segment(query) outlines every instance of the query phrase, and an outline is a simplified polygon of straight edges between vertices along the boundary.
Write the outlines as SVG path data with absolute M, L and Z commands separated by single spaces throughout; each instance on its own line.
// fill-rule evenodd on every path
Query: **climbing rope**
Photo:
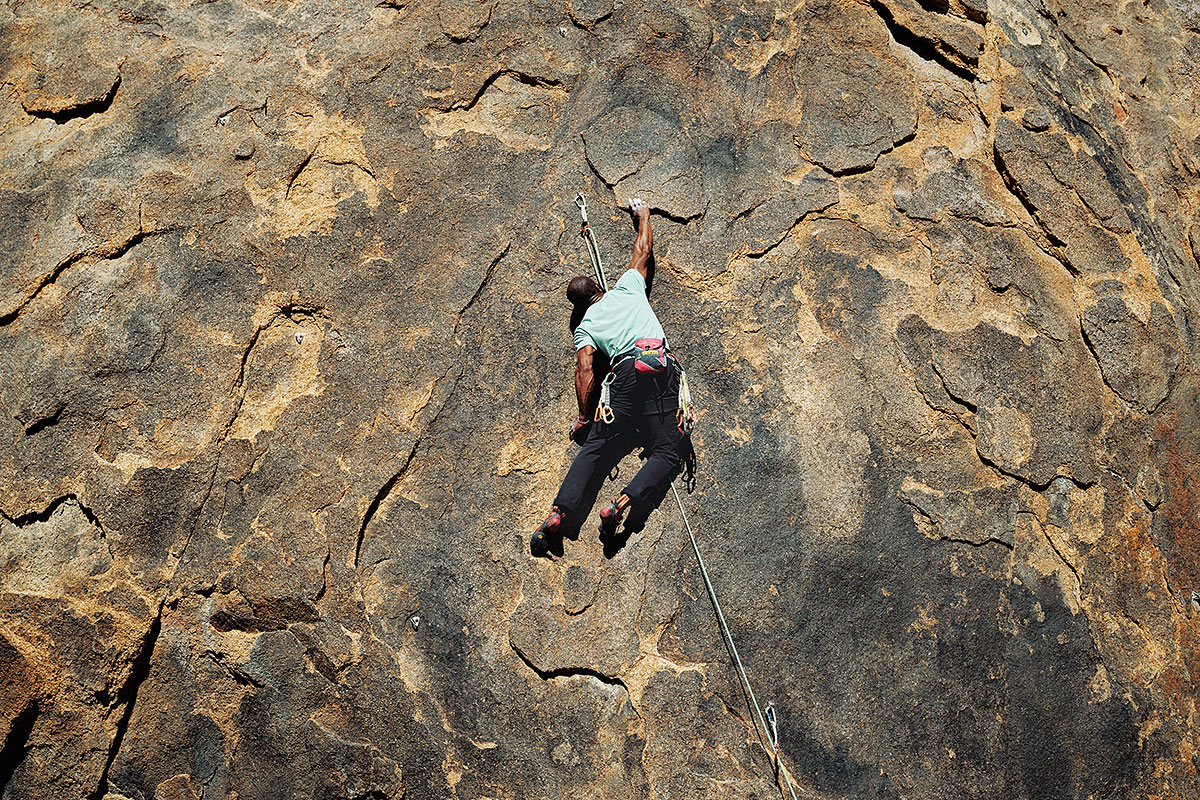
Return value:
M 725 643 L 735 664 L 743 687 L 757 718 L 756 733 L 772 744 L 770 751 L 776 775 L 782 775 L 792 800 L 798 800 L 790 774 L 783 765 L 780 757 L 778 743 L 778 729 L 775 711 L 772 705 L 768 704 L 766 717 L 759 705 L 740 657 L 720 605 L 696 539 L 674 482 L 671 488 L 699 565 L 702 577 L 721 629 Z
M 696 557 L 703 580 L 722 632 L 724 641 L 738 671 L 742 686 L 755 713 L 757 724 L 752 726 L 762 742 L 770 742 L 770 753 L 777 780 L 782 776 L 792 800 L 798 800 L 791 776 L 782 763 L 779 751 L 777 715 L 773 704 L 768 703 L 765 715 L 756 698 L 722 610 L 676 486 L 672 480 L 671 488 Z M 574 200 L 582 216 L 581 231 L 598 283 L 604 292 L 608 290 L 597 244 L 588 222 L 585 197 L 580 192 Z M 690 434 L 694 426 L 695 418 L 692 400 L 683 369 L 679 367 L 681 386 L 677 420 L 681 433 Z M 614 373 L 609 373 L 601 388 L 601 398 L 597 408 L 597 418 L 611 422 L 609 402 L 609 383 Z

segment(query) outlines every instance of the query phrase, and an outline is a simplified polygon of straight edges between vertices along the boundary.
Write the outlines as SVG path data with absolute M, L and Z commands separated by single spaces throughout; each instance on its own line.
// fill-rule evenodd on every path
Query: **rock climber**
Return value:
M 642 447 L 645 463 L 616 499 L 600 511 L 599 529 L 602 540 L 616 540 L 617 529 L 632 507 L 624 533 L 639 529 L 668 484 L 678 475 L 691 444 L 685 430 L 691 427 L 678 416 L 680 369 L 666 342 L 664 330 L 647 299 L 654 275 L 653 240 L 647 203 L 637 197 L 629 202 L 636 232 L 629 268 L 607 293 L 591 278 L 581 275 L 570 279 L 565 294 L 574 307 L 575 384 L 579 414 L 568 431 L 569 438 L 581 445 L 553 503 L 551 511 L 531 538 L 531 552 L 544 556 L 564 525 L 579 522 L 590 509 L 583 507 L 589 484 L 638 446 Z M 596 364 L 605 360 L 612 366 L 601 384 L 597 381 Z

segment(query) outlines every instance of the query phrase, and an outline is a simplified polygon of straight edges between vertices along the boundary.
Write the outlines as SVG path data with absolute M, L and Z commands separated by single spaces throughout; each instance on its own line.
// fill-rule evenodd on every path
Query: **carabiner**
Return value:
M 775 707 L 773 702 L 767 702 L 765 716 L 770 728 L 769 734 L 773 750 L 778 753 L 778 728 L 777 717 Z
M 579 192 L 575 199 L 575 204 L 580 211 L 583 223 L 588 223 L 586 200 L 583 194 Z

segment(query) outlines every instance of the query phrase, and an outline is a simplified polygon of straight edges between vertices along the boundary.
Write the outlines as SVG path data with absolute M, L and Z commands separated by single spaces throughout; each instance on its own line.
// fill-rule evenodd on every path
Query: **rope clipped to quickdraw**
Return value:
M 584 241 L 596 276 L 596 280 L 602 291 L 607 292 L 608 288 L 604 271 L 602 265 L 598 245 L 589 224 L 587 213 L 586 200 L 583 194 L 579 192 L 575 199 L 575 204 L 579 208 L 582 220 L 580 234 Z

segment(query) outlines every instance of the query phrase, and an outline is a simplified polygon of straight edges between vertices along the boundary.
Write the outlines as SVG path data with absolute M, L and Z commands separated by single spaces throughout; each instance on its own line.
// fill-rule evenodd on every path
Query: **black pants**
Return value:
M 615 416 L 611 424 L 600 422 L 593 423 L 581 450 L 575 458 L 554 502 L 569 520 L 576 521 L 590 509 L 579 508 L 596 478 L 602 480 L 615 464 L 637 447 L 642 447 L 646 461 L 622 492 L 631 498 L 634 511 L 648 514 L 647 503 L 661 500 L 663 490 L 680 473 L 686 438 L 677 428 L 676 412 L 678 404 L 678 373 L 672 361 L 662 373 L 652 374 L 640 373 L 635 369 L 633 360 L 626 360 L 617 366 L 609 400 Z

